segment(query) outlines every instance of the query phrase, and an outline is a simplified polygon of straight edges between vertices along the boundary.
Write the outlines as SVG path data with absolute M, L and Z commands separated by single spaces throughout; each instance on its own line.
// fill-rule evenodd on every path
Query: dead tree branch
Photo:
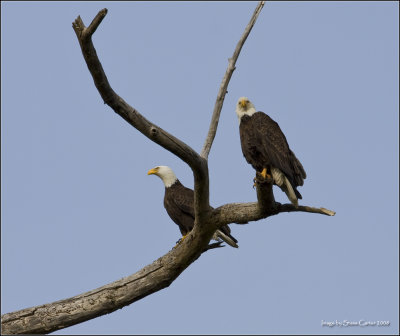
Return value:
M 336 214 L 334 211 L 323 208 L 318 208 L 307 206 L 296 206 L 292 204 L 282 204 L 278 202 L 275 202 L 272 190 L 273 184 L 273 180 L 265 180 L 257 173 L 256 179 L 257 195 L 258 202 L 240 203 L 232 203 L 223 205 L 213 210 L 210 220 L 219 228 L 225 225 L 233 223 L 242 224 L 247 224 L 252 221 L 257 221 L 284 212 L 303 212 L 323 214 L 329 216 L 333 216 Z
M 228 86 L 233 73 L 235 69 L 235 65 L 238 58 L 241 50 L 257 19 L 264 5 L 265 1 L 260 1 L 255 10 L 249 22 L 234 51 L 233 56 L 229 60 L 227 69 L 222 81 L 217 97 L 215 104 L 213 113 L 212 118 L 207 136 L 201 152 L 201 157 L 207 159 L 213 142 L 216 134 L 220 116 Z
M 284 212 L 303 212 L 323 214 L 329 216 L 333 216 L 336 214 L 334 211 L 323 208 L 318 208 L 306 206 L 296 206 L 292 204 L 282 204 L 275 201 L 272 188 L 273 187 L 273 183 L 272 179 L 264 179 L 257 171 L 255 180 L 257 191 L 257 202 L 241 203 L 232 203 L 223 205 L 213 210 L 210 220 L 219 228 L 225 225 L 233 223 L 240 224 L 247 224 L 252 221 L 257 221 Z
M 180 274 L 186 268 L 204 252 L 211 249 L 220 247 L 220 243 L 208 244 L 194 235 L 186 238 L 182 243 L 163 256 L 134 274 L 88 292 L 66 299 L 2 315 L 2 334 L 45 334 L 71 326 L 112 312 L 169 286 Z
M 118 95 L 114 91 L 111 87 L 98 57 L 92 41 L 92 36 L 107 13 L 107 9 L 102 9 L 96 16 L 87 29 L 79 15 L 73 23 L 73 28 L 76 34 L 81 47 L 82 53 L 95 84 L 105 104 L 109 105 L 112 109 L 130 124 L 151 140 L 168 150 L 180 158 L 191 167 L 194 176 L 195 204 L 195 211 L 198 221 L 202 221 L 203 214 L 206 213 L 209 207 L 209 186 L 207 161 L 189 146 L 174 136 L 146 119 L 135 109 L 127 103 Z
M 318 208 L 306 206 L 298 206 L 297 208 L 292 204 L 281 204 L 278 202 L 266 212 L 260 210 L 258 202 L 249 202 L 247 203 L 230 203 L 221 206 L 213 210 L 210 220 L 216 223 L 217 227 L 219 228 L 225 225 L 233 223 L 242 224 L 247 224 L 252 221 L 257 221 L 284 212 L 304 212 L 321 214 L 329 216 L 335 216 L 335 212 L 322 207 Z

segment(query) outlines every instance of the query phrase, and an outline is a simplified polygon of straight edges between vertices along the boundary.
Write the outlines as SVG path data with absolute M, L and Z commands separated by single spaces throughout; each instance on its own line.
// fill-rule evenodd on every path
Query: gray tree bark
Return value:
M 257 6 L 229 62 L 218 93 L 210 126 L 201 154 L 199 154 L 182 141 L 146 119 L 112 90 L 97 55 L 92 40 L 92 36 L 106 15 L 107 9 L 101 10 L 87 28 L 79 16 L 73 23 L 73 28 L 77 36 L 84 58 L 98 90 L 104 102 L 136 129 L 153 141 L 177 156 L 191 167 L 194 177 L 195 207 L 195 227 L 183 242 L 163 256 L 134 274 L 88 292 L 66 299 L 2 315 L 1 325 L 3 334 L 21 334 L 48 333 L 68 327 L 117 310 L 169 286 L 180 274 L 204 252 L 213 248 L 221 247 L 220 243 L 208 244 L 216 229 L 231 223 L 245 224 L 284 212 L 300 211 L 334 216 L 334 212 L 326 209 L 303 206 L 296 207 L 291 204 L 282 204 L 275 202 L 272 190 L 272 181 L 263 179 L 258 173 L 256 177 L 256 185 L 258 202 L 226 204 L 210 211 L 209 199 L 208 157 L 217 129 L 219 118 L 227 88 L 242 47 L 264 5 L 262 0 Z

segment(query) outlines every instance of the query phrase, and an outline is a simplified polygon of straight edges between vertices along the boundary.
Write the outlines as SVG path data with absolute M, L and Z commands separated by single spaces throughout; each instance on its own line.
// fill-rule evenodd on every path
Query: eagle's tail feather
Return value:
M 297 158 L 293 152 L 291 150 L 293 164 L 294 174 L 293 173 L 294 181 L 296 186 L 301 186 L 304 184 L 304 180 L 306 177 L 307 176 L 305 171 L 301 163 Z
M 298 188 L 293 188 L 296 195 L 298 199 L 302 199 L 302 195 L 300 193 L 297 189 Z
M 298 198 L 302 198 L 300 193 L 298 192 L 296 188 L 294 188 L 288 179 L 280 170 L 276 168 L 272 168 L 271 170 L 275 185 L 276 184 L 277 185 L 284 191 L 291 202 L 293 204 L 298 207 Z
M 214 235 L 213 238 L 213 239 L 218 240 L 218 238 L 223 240 L 224 241 L 229 245 L 233 247 L 238 248 L 237 241 L 234 237 L 230 236 L 229 236 L 221 231 L 222 230 L 217 230 Z
M 284 183 L 281 188 L 282 188 L 287 195 L 290 201 L 296 206 L 298 206 L 298 195 L 300 195 L 299 199 L 301 196 L 297 189 L 293 189 L 293 188 L 290 182 L 285 175 L 284 179 Z M 297 193 L 295 192 L 296 190 L 297 192 Z

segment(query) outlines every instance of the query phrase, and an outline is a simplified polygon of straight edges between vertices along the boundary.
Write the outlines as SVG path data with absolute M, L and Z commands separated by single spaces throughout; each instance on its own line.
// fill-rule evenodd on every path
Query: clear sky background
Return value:
M 184 272 L 171 286 L 113 313 L 54 333 L 59 334 L 190 334 L 197 333 L 262 334 L 398 334 L 399 280 L 398 174 L 399 72 L 399 3 L 392 2 L 267 2 L 241 53 L 228 90 L 215 141 L 209 157 L 211 204 L 215 207 L 230 202 L 256 201 L 252 180 L 255 173 L 242 156 L 235 105 L 239 96 L 248 96 L 257 107 L 278 122 L 307 173 L 301 204 L 329 208 L 337 212 L 335 217 L 304 213 L 283 214 L 246 225 L 231 225 L 232 233 L 239 241 L 239 250 L 228 247 L 207 252 Z M 159 178 L 145 174 L 156 165 L 169 165 L 184 185 L 193 187 L 193 175 L 187 165 L 139 133 L 102 102 L 84 61 L 71 23 L 79 14 L 87 26 L 102 7 L 110 10 L 94 36 L 95 47 L 114 90 L 147 118 L 200 151 L 205 138 L 220 83 L 234 49 L 257 4 L 253 2 L 1 2 L 1 141 L 1 225 L 2 314 L 74 296 L 127 276 L 168 252 L 180 237 L 179 229 L 169 218 L 163 206 L 164 186 Z M 325 327 L 320 323 L 336 321 L 390 321 L 390 327 Z M 277 201 L 288 202 L 284 193 L 274 188 Z

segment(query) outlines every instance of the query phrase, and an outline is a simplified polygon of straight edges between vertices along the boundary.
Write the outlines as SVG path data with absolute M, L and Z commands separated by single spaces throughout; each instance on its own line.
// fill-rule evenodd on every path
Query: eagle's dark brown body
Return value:
M 249 164 L 251 164 L 256 171 L 260 172 L 266 167 L 269 174 L 272 167 L 279 169 L 287 178 L 292 186 L 297 197 L 301 199 L 301 195 L 295 187 L 303 185 L 306 174 L 301 163 L 290 149 L 285 136 L 276 122 L 263 112 L 257 112 L 250 116 L 245 115 L 241 117 L 239 126 L 242 151 L 244 156 Z
M 176 182 L 169 187 L 165 187 L 164 205 L 166 210 L 170 217 L 178 226 L 183 236 L 190 232 L 193 228 L 195 219 L 194 208 L 194 193 L 192 189 L 187 188 L 181 184 L 180 180 L 176 180 Z M 219 230 L 229 237 L 236 243 L 238 242 L 230 233 L 230 228 L 226 225 Z

